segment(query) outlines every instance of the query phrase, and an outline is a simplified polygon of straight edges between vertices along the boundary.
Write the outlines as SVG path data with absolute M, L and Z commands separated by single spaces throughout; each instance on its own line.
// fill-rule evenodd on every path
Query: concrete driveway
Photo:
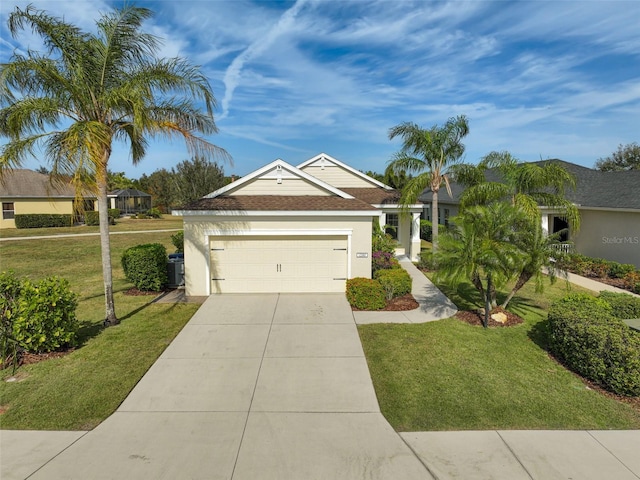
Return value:
M 569 478 L 640 480 L 640 431 L 567 431 L 395 432 L 380 413 L 352 313 L 343 295 L 266 294 L 262 295 L 217 295 L 208 299 L 112 416 L 91 432 L 44 432 L 0 431 L 1 480 L 26 479 L 171 479 L 275 480 L 346 479 L 439 479 L 565 480 Z M 430 321 L 432 316 L 425 311 L 415 320 Z
M 407 445 L 381 416 L 351 310 L 343 294 L 211 295 L 114 414 L 94 430 L 85 434 L 35 472 L 32 479 L 278 479 L 428 479 L 433 478 Z

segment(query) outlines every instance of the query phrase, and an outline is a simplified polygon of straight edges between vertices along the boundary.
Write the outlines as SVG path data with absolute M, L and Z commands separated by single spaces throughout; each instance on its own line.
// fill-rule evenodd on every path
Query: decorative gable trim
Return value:
M 298 168 L 291 165 L 281 159 L 277 159 L 261 168 L 203 197 L 204 198 L 215 198 L 222 195 L 231 195 L 243 186 L 258 178 L 273 179 L 280 183 L 283 178 L 300 178 L 305 180 L 323 190 L 345 199 L 353 199 L 354 197 L 303 171 Z
M 354 175 L 376 186 L 389 190 L 393 190 L 393 188 L 375 179 L 324 153 L 320 153 L 312 158 L 298 165 L 297 168 L 302 169 L 305 167 L 318 165 L 322 168 L 331 164 L 342 168 L 348 171 Z

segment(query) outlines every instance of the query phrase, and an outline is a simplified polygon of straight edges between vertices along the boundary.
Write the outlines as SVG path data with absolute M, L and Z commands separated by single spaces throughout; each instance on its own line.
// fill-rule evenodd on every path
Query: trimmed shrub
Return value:
M 374 278 L 381 284 L 386 295 L 387 300 L 410 293 L 412 286 L 412 278 L 406 270 L 399 268 L 400 269 L 382 270 L 377 271 Z
M 173 245 L 174 245 L 176 249 L 176 253 L 183 253 L 184 251 L 184 231 L 182 230 L 178 232 L 171 236 L 171 241 Z
M 99 226 L 99 211 L 88 211 L 84 213 L 85 225 L 90 226 Z M 110 225 L 116 225 L 115 218 L 116 218 L 109 213 L 109 219 L 108 221 Z M 119 217 L 119 210 L 115 209 L 110 209 L 109 212 L 118 212 Z
M 346 283 L 346 293 L 347 299 L 352 307 L 363 310 L 380 310 L 386 306 L 385 297 L 385 293 L 382 286 L 378 281 L 361 277 L 357 277 L 352 279 L 348 279 Z
M 614 315 L 614 310 L 606 300 L 583 294 L 572 294 L 552 304 L 548 314 L 550 333 L 550 346 L 553 353 L 571 369 L 605 388 L 618 394 L 632 396 L 640 395 L 640 335 L 630 328 Z
M 26 228 L 35 228 L 58 227 L 67 227 L 73 225 L 73 215 L 69 214 L 15 214 L 15 224 L 17 229 Z
M 121 262 L 126 278 L 140 290 L 147 291 L 160 291 L 168 283 L 167 268 L 167 262 L 168 262 L 166 249 L 162 244 L 156 243 L 150 244 L 143 244 L 128 248 L 122 253 Z
M 75 314 L 77 306 L 77 295 L 71 292 L 68 280 L 53 276 L 42 279 L 37 284 L 27 280 L 23 282 L 18 304 L 18 313 L 14 323 L 14 336 L 19 343 L 26 351 L 40 353 L 52 351 L 75 344 L 77 331 L 79 327 Z
M 114 209 L 108 209 L 108 216 L 111 218 L 116 219 L 120 217 L 121 213 L 120 209 L 116 209 L 118 208 Z
M 372 251 L 374 252 L 378 251 L 385 252 L 392 254 L 395 254 L 395 250 L 397 245 L 397 241 L 391 237 L 391 235 L 385 233 L 378 227 L 377 231 L 374 231 L 372 238 Z
M 146 212 L 146 216 L 149 218 L 160 218 L 163 216 L 158 208 L 151 208 Z
M 607 302 L 612 308 L 612 312 L 614 316 L 620 319 L 631 319 L 640 318 L 640 298 L 631 295 L 626 293 L 618 293 L 606 291 L 601 291 L 598 298 L 599 298 Z
M 631 264 L 623 264 L 616 262 L 609 262 L 608 276 L 612 278 L 624 278 L 628 274 L 634 272 L 636 269 L 635 265 Z
M 640 271 L 635 271 L 629 273 L 625 275 L 624 280 L 624 284 L 627 289 L 636 294 L 640 294 Z
M 13 271 L 0 273 L 0 369 L 12 364 L 15 370 L 18 365 L 18 352 L 19 344 L 15 337 L 13 330 L 15 320 L 17 316 L 19 299 L 22 289 L 22 283 L 15 275 Z

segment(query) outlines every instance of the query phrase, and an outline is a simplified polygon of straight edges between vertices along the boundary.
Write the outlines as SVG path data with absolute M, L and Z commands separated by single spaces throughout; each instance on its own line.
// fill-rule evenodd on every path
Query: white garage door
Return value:
M 347 261 L 348 257 L 346 236 L 220 236 L 210 237 L 211 279 L 211 293 L 276 292 L 344 292 L 347 275 Z

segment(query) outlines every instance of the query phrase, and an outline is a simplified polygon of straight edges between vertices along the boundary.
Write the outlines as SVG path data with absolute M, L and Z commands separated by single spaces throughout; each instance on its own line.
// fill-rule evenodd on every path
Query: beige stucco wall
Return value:
M 14 207 L 15 215 L 22 214 L 73 214 L 73 199 L 68 198 L 62 199 L 29 199 L 3 198 L 0 202 L 14 202 Z M 4 220 L 0 216 L 0 228 L 15 228 L 15 219 L 10 219 Z
M 640 269 L 640 212 L 617 212 L 598 210 L 589 210 L 581 209 L 581 229 L 577 234 L 573 234 L 570 239 L 574 242 L 576 251 L 587 256 L 606 259 L 624 263 L 631 263 Z
M 247 232 L 254 234 L 278 231 L 288 235 L 293 235 L 297 232 L 307 232 L 314 231 L 328 233 L 338 231 L 351 231 L 351 242 L 349 254 L 350 268 L 350 278 L 359 277 L 371 278 L 371 251 L 372 217 L 368 215 L 353 217 L 316 217 L 306 216 L 276 217 L 272 216 L 251 218 L 240 216 L 213 216 L 189 215 L 184 217 L 185 248 L 184 252 L 185 266 L 185 283 L 187 296 L 209 295 L 210 281 L 208 272 L 209 256 L 209 236 L 219 232 L 224 232 L 228 235 L 235 235 Z M 367 258 L 358 258 L 357 253 L 367 253 Z

